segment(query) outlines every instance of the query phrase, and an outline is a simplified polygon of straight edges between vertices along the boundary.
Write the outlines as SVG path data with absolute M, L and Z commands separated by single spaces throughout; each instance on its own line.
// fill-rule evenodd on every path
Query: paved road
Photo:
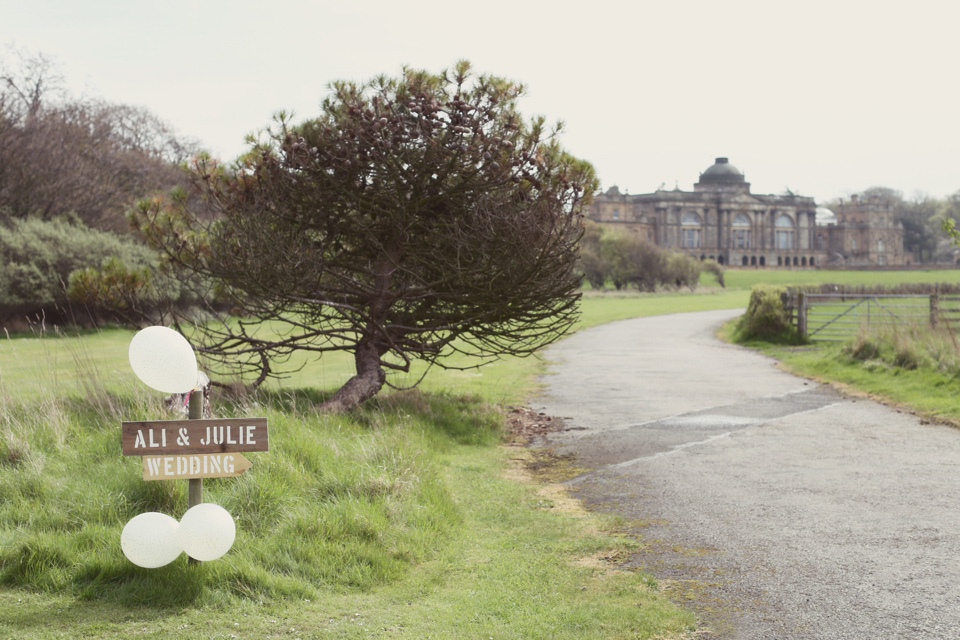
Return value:
M 832 389 L 779 371 L 772 360 L 714 338 L 716 329 L 739 311 L 720 311 L 636 319 L 583 331 L 552 347 L 546 356 L 554 363 L 543 380 L 547 391 L 531 404 L 550 415 L 565 417 L 568 430 L 551 435 L 549 444 L 560 453 L 573 453 L 586 472 L 569 483 L 576 494 L 596 509 L 621 514 L 643 535 L 644 546 L 630 563 L 653 573 L 666 591 L 698 611 L 709 639 L 899 640 L 960 638 L 960 431 L 868 401 L 843 396 Z

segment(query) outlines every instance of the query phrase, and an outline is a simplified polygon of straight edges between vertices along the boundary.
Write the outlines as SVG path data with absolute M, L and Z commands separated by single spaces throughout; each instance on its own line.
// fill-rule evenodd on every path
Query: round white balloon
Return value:
M 172 329 L 162 326 L 152 326 L 139 331 L 132 339 L 129 349 L 129 361 L 134 372 L 141 381 L 152 388 L 167 393 L 186 393 L 196 388 L 198 380 L 198 371 L 196 358 L 193 348 L 183 336 Z
M 175 518 L 156 512 L 147 512 L 136 516 L 129 521 L 121 533 L 121 547 L 124 554 L 132 563 L 145 568 L 157 568 L 168 564 L 177 558 L 183 550 L 177 535 L 179 524 Z
M 236 532 L 236 525 L 230 513 L 218 505 L 211 503 L 203 503 L 190 508 L 181 519 L 177 534 L 182 548 L 190 557 L 200 561 L 211 561 L 219 558 L 228 552 L 234 543 Z

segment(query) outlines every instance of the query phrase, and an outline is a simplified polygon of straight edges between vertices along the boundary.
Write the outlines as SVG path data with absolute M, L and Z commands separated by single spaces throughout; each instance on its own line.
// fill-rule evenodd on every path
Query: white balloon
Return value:
M 121 547 L 124 554 L 132 563 L 145 568 L 158 568 L 175 560 L 183 551 L 177 535 L 179 524 L 175 518 L 156 512 L 147 512 L 136 516 L 127 523 L 121 534 Z
M 182 335 L 172 329 L 162 326 L 152 326 L 139 331 L 132 339 L 129 349 L 129 361 L 134 372 L 141 381 L 152 388 L 167 393 L 186 393 L 196 388 L 198 380 L 198 371 L 196 357 L 190 344 Z
M 190 508 L 181 519 L 177 534 L 182 548 L 190 557 L 200 561 L 211 561 L 219 558 L 228 552 L 234 543 L 236 532 L 236 525 L 230 513 L 218 505 L 211 503 L 203 503 Z

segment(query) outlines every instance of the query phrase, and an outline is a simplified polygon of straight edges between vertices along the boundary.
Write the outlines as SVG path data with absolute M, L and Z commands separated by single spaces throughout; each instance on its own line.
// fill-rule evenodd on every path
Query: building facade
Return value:
M 818 248 L 826 251 L 825 260 L 832 266 L 864 267 L 879 266 L 895 266 L 909 264 L 909 256 L 905 255 L 903 245 L 903 225 L 895 220 L 891 205 L 877 197 L 863 198 L 853 195 L 848 202 L 841 202 L 832 219 L 826 216 L 819 220 L 816 243 Z
M 712 259 L 729 266 L 792 267 L 895 265 L 903 263 L 903 229 L 894 220 L 889 208 L 877 202 L 863 203 L 855 200 L 835 213 L 818 211 L 813 198 L 794 194 L 776 195 L 752 194 L 744 174 L 722 157 L 701 174 L 692 192 L 660 189 L 653 193 L 634 195 L 623 193 L 615 186 L 596 196 L 588 214 L 591 220 L 626 229 L 659 246 L 680 251 L 701 259 Z

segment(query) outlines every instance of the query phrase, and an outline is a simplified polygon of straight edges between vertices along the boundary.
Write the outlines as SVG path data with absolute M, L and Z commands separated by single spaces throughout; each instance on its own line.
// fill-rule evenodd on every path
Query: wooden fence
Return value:
M 933 326 L 948 326 L 960 329 L 960 295 L 936 293 L 915 294 L 861 293 L 825 293 L 791 292 L 785 302 L 793 324 L 801 335 L 811 340 L 830 341 L 844 341 L 856 335 L 864 327 L 924 323 Z

